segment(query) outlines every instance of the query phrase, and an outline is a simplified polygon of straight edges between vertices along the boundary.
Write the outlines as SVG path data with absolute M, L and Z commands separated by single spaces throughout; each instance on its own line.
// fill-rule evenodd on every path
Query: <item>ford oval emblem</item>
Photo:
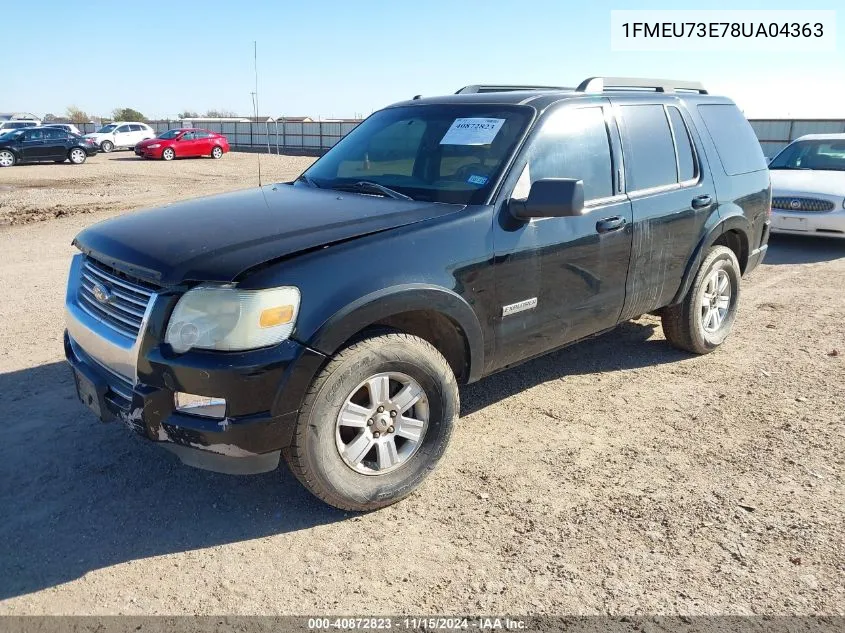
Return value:
M 792 199 L 790 203 L 790 207 L 793 209 L 800 209 L 801 207 L 801 201 L 798 199 Z
M 92 289 L 92 293 L 94 297 L 99 303 L 106 304 L 110 303 L 112 299 L 112 294 L 108 288 L 102 284 L 98 283 L 95 283 Z

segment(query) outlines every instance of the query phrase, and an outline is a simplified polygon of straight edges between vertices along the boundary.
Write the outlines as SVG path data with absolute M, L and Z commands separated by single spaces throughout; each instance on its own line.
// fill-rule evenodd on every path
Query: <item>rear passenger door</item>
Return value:
M 704 233 L 707 220 L 717 207 L 716 194 L 709 171 L 701 158 L 704 154 L 698 137 L 688 115 L 677 102 L 621 103 L 614 108 L 620 121 L 624 165 L 625 189 L 632 204 L 634 225 L 631 260 L 622 320 L 633 318 L 667 305 L 679 290 L 687 265 Z
M 44 155 L 46 158 L 57 159 L 66 157 L 67 132 L 62 129 L 56 128 L 46 128 L 43 130 L 44 148 Z

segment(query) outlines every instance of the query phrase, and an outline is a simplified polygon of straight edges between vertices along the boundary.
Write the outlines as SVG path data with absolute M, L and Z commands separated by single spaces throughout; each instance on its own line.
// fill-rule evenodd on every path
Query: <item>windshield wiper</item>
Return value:
M 302 174 L 295 180 L 304 182 L 314 188 L 321 188 L 311 177 L 304 174 Z
M 379 193 L 385 196 L 396 199 L 409 200 L 414 200 L 411 197 L 372 181 L 360 181 L 353 183 L 340 184 L 331 188 L 337 190 L 346 190 L 365 193 Z

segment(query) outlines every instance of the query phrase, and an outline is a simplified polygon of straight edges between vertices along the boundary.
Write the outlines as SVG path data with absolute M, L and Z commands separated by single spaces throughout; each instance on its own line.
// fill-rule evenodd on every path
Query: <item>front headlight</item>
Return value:
M 161 146 L 161 144 L 155 143 L 156 144 L 151 144 L 146 146 L 146 148 L 152 149 L 157 148 Z
M 199 286 L 185 293 L 178 302 L 170 318 L 165 339 L 178 354 L 194 348 L 228 351 L 249 350 L 276 344 L 288 338 L 293 331 L 300 301 L 300 293 L 296 287 L 282 287 L 260 290 L 241 290 L 233 287 L 211 286 Z

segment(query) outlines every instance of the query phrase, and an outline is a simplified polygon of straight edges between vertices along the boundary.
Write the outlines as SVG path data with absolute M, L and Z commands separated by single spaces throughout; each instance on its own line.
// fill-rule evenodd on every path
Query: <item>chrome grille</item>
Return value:
M 835 208 L 835 204 L 829 200 L 806 197 L 799 197 L 779 196 L 772 199 L 772 208 L 789 211 L 808 212 L 826 212 L 831 211 Z
M 154 285 L 129 276 L 87 256 L 81 268 L 81 277 L 78 292 L 78 305 L 87 313 L 112 329 L 132 339 L 137 339 L 147 306 L 158 288 Z M 95 295 L 95 286 L 102 286 L 110 293 L 110 298 L 107 302 L 99 301 Z

